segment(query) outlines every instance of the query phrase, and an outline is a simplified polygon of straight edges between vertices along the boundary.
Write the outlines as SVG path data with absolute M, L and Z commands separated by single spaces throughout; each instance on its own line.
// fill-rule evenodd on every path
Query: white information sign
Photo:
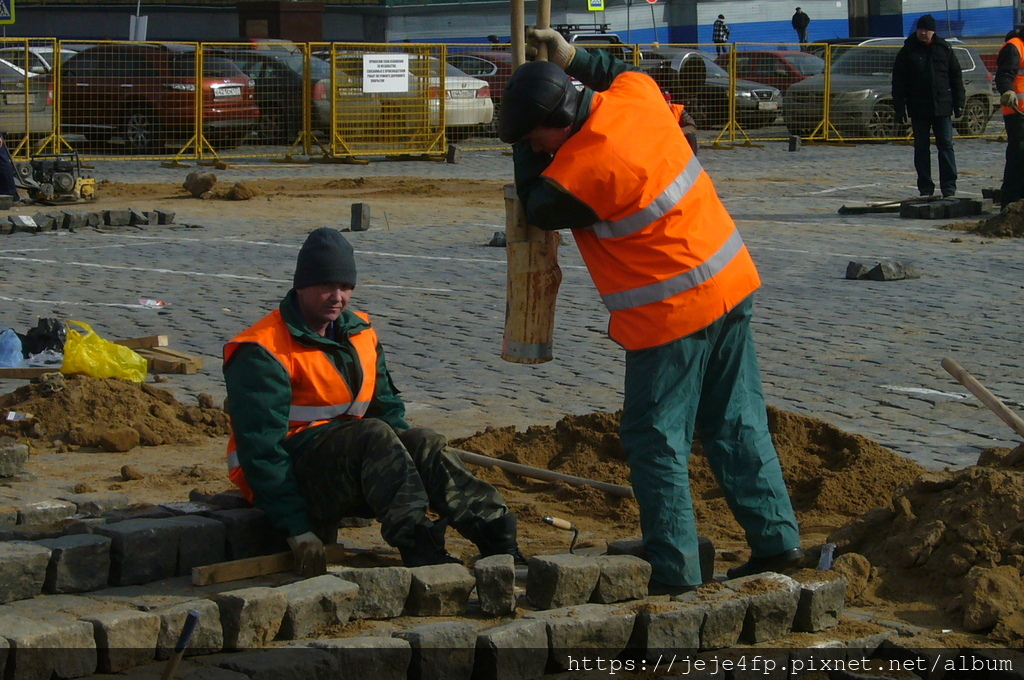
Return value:
M 396 93 L 409 91 L 409 54 L 363 54 L 363 93 Z

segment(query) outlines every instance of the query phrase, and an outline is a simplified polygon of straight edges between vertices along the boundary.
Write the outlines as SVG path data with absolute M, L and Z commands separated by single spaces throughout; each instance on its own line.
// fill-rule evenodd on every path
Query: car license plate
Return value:
M 215 90 L 215 97 L 241 96 L 241 86 L 236 86 L 234 87 L 220 87 Z
M 4 96 L 6 105 L 24 105 L 26 102 L 26 98 L 24 94 L 8 94 Z M 30 96 L 28 99 L 28 104 L 35 104 L 35 98 Z
M 458 90 L 452 90 L 451 93 L 452 98 L 473 98 L 476 94 L 476 90 L 463 89 Z
M 759 110 L 778 110 L 778 102 L 774 101 L 759 101 L 758 106 Z

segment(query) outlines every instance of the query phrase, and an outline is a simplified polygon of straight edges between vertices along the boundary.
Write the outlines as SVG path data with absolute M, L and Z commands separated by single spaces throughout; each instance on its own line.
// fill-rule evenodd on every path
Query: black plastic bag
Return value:
M 51 351 L 59 353 L 63 353 L 64 344 L 66 339 L 66 327 L 62 320 L 55 318 L 39 318 L 36 327 L 29 329 L 26 334 L 21 335 L 23 355 L 27 358 L 45 351 Z

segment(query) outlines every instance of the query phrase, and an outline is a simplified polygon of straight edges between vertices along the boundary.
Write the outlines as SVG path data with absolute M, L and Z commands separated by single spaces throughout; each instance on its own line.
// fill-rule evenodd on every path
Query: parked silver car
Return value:
M 841 133 L 872 138 L 886 138 L 908 134 L 908 126 L 895 124 L 891 87 L 891 74 L 896 55 L 904 42 L 904 38 L 878 38 L 867 40 L 856 46 L 845 47 L 832 63 L 830 83 L 830 122 Z M 991 76 L 975 49 L 955 39 L 949 39 L 961 66 L 966 94 L 965 110 L 962 116 L 953 122 L 959 134 L 979 135 L 984 133 L 998 103 Z M 805 136 L 810 135 L 823 119 L 825 75 L 821 73 L 794 84 L 785 93 L 784 118 L 791 134 Z

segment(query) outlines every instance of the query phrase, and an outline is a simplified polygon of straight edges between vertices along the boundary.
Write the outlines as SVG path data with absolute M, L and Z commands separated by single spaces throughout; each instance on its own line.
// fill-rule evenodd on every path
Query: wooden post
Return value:
M 561 279 L 561 272 L 557 262 L 558 232 L 545 231 L 527 224 L 522 206 L 513 185 L 505 185 L 504 192 L 506 215 L 507 290 L 506 316 L 501 358 L 509 362 L 529 364 L 545 363 L 553 358 L 553 335 L 556 299 Z M 511 39 L 513 66 L 518 67 L 525 62 L 525 19 L 524 0 L 514 0 L 511 4 Z M 550 22 L 550 0 L 538 0 L 537 26 L 547 28 Z M 546 59 L 546 49 L 541 49 L 537 59 Z

